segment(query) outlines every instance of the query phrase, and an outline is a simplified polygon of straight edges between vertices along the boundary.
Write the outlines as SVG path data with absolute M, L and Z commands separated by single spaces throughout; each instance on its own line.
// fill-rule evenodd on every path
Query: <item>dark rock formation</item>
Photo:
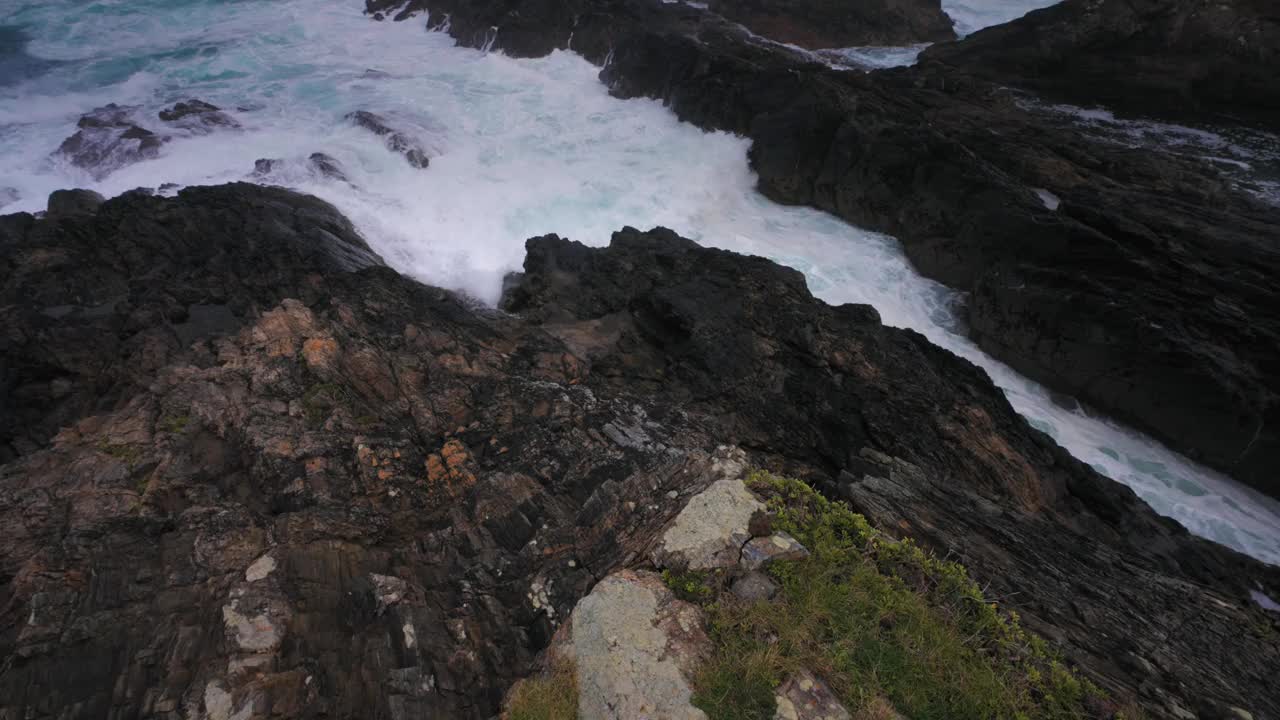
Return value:
M 59 190 L 51 193 L 47 203 L 47 215 L 52 216 L 82 214 L 93 214 L 105 200 L 101 194 L 89 190 L 77 189 L 75 190 Z
M 1009 23 L 982 30 L 959 43 L 936 46 L 926 51 L 921 59 L 950 64 L 986 78 L 1078 102 L 1099 103 L 1144 114 L 1232 116 L 1274 124 L 1280 122 L 1280 13 L 1271 0 L 1239 0 L 1227 3 L 1208 0 L 1067 0 Z
M 800 274 L 763 260 L 703 249 L 666 231 L 618 233 L 609 249 L 594 250 L 551 236 L 530 241 L 524 276 L 515 278 L 505 305 L 524 317 L 488 311 L 387 270 L 332 206 L 279 189 L 235 185 L 184 189 L 175 199 L 135 193 L 104 202 L 94 214 L 0 217 L 0 400 L 7 409 L 0 433 L 0 715 L 220 717 L 491 717 L 507 685 L 525 672 L 574 603 L 603 575 L 646 555 L 654 534 L 704 482 L 717 445 L 741 445 L 757 462 L 850 498 L 884 526 L 965 558 L 979 577 L 1108 688 L 1162 714 L 1202 699 L 1275 715 L 1276 623 L 1250 599 L 1255 589 L 1280 597 L 1280 572 L 1189 534 L 1025 425 L 981 371 L 908 331 L 885 328 L 869 306 L 828 307 L 809 296 Z
M 479 29 L 499 26 L 495 46 L 531 54 L 569 45 L 597 63 L 610 59 L 600 76 L 616 96 L 661 98 L 682 119 L 706 128 L 729 130 L 753 138 L 751 160 L 763 193 L 780 202 L 812 205 L 864 227 L 896 235 L 921 273 L 972 294 L 967 319 L 980 346 L 1024 373 L 1155 435 L 1186 454 L 1279 497 L 1275 467 L 1280 466 L 1280 292 L 1269 279 L 1280 275 L 1280 251 L 1275 247 L 1280 211 L 1240 191 L 1209 162 L 1091 139 L 998 86 L 936 63 L 869 74 L 836 71 L 750 37 L 706 13 L 682 5 L 612 0 L 575 15 L 569 6 L 532 2 L 465 5 L 452 0 L 414 0 L 398 16 L 427 8 L 435 19 L 448 12 L 453 35 L 468 45 L 493 41 Z M 503 22 L 518 17 L 519 34 L 509 35 Z
M 134 123 L 132 118 L 136 108 L 119 106 L 113 103 L 94 110 L 81 117 L 77 124 L 78 130 L 61 144 L 54 154 L 64 158 L 73 165 L 89 171 L 95 178 L 101 179 L 120 167 L 158 156 L 160 148 L 168 139 Z
M 300 165 L 310 172 L 325 178 L 346 182 L 350 182 L 340 162 L 331 156 L 321 152 L 315 152 L 308 156 L 304 163 L 302 160 L 289 161 L 279 158 L 260 158 L 255 160 L 254 169 L 252 175 L 258 179 L 268 178 L 272 175 L 280 172 L 292 165 L 296 168 Z
M 180 102 L 159 112 L 159 118 L 163 121 L 189 130 L 198 134 L 207 134 L 220 129 L 238 129 L 241 125 L 234 118 L 216 106 L 198 99 L 192 99 L 185 102 Z
M 357 125 L 383 138 L 388 148 L 392 151 L 405 157 L 406 161 L 413 167 L 421 169 L 428 167 L 429 163 L 429 157 L 426 152 L 417 141 L 404 131 L 395 129 L 385 117 L 368 111 L 361 110 L 348 114 L 347 119 Z
M 955 39 L 952 20 L 942 11 L 940 0 L 714 0 L 710 5 L 711 10 L 725 17 L 740 22 L 754 32 L 778 41 L 813 49 L 873 45 L 899 45 Z

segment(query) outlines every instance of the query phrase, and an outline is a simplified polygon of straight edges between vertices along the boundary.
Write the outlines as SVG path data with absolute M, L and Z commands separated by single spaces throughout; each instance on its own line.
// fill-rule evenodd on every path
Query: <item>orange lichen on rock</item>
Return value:
M 442 493 L 450 497 L 456 497 L 474 485 L 476 481 L 474 474 L 468 469 L 471 457 L 464 444 L 455 438 L 445 443 L 440 452 L 429 455 L 425 462 L 428 483 L 433 493 Z

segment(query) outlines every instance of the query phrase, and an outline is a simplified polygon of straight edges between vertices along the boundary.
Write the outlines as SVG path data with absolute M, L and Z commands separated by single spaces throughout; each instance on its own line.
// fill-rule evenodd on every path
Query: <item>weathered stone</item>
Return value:
M 276 569 L 276 561 L 269 555 L 264 555 L 258 559 L 246 569 L 245 574 L 246 581 L 253 582 L 263 579 L 270 575 Z
M 700 494 L 692 497 L 664 534 L 652 557 L 655 566 L 695 570 L 706 570 L 731 567 L 737 564 L 744 544 L 750 537 L 748 526 L 753 513 L 763 508 L 763 504 L 749 491 L 740 477 L 719 479 Z
M 85 214 L 93 214 L 105 200 L 102 195 L 92 190 L 78 189 L 74 190 L 58 190 L 50 194 L 46 212 L 50 216 Z
M 696 607 L 675 598 L 656 574 L 623 570 L 602 580 L 575 608 L 571 619 L 572 662 L 577 674 L 579 694 L 579 717 L 619 720 L 648 717 L 678 720 L 705 720 L 705 714 L 691 705 L 692 689 L 689 682 L 711 645 L 703 630 L 701 613 Z
M 755 537 L 742 546 L 740 563 L 745 569 L 752 571 L 762 569 L 777 561 L 790 561 L 803 559 L 809 556 L 809 551 L 793 537 L 786 533 L 779 531 L 767 537 Z
M 769 576 L 762 572 L 755 571 L 735 580 L 731 587 L 731 592 L 740 599 L 747 602 L 758 602 L 772 600 L 777 594 L 779 590 L 778 586 Z
M 807 670 L 802 670 L 787 679 L 776 689 L 775 698 L 777 706 L 775 716 L 776 720 L 851 720 L 851 716 L 826 684 Z

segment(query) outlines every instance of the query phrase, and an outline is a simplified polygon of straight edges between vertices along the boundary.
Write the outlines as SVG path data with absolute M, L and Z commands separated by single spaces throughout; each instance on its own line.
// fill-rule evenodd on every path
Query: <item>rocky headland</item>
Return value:
M 811 297 L 800 274 L 764 260 L 703 248 L 668 231 L 620 230 L 607 248 L 589 248 L 555 236 L 530 239 L 523 274 L 512 278 L 502 313 L 389 270 L 332 206 L 282 189 L 242 184 L 184 190 L 171 199 L 136 191 L 104 202 L 87 192 L 56 193 L 45 216 L 0 217 L 0 355 L 3 359 L 0 489 L 0 717 L 492 717 L 511 683 L 530 673 L 562 622 L 600 578 L 670 560 L 654 549 L 693 495 L 752 466 L 798 477 L 830 497 L 848 501 L 875 525 L 966 563 L 977 582 L 1114 698 L 1133 698 L 1155 716 L 1224 717 L 1234 707 L 1265 717 L 1278 712 L 1276 618 L 1257 604 L 1257 592 L 1280 597 L 1280 571 L 1189 534 L 1028 427 L 980 370 L 908 331 L 884 327 L 871 306 L 828 306 Z
M 940 693 L 959 716 L 999 716 L 1245 720 L 1280 716 L 1280 570 L 1193 535 L 1026 424 L 982 370 L 907 330 L 886 327 L 870 305 L 830 306 L 812 297 L 801 274 L 763 259 L 705 248 L 668 230 L 623 228 L 598 249 L 554 235 L 532 238 L 496 309 L 396 273 L 332 205 L 279 187 L 242 183 L 104 198 L 86 190 L 53 192 L 45 212 L 0 218 L 0 718 L 492 718 L 541 693 L 569 717 L 708 717 L 695 697 L 707 689 L 702 669 L 724 660 L 730 685 L 753 686 L 724 650 L 723 607 L 740 609 L 757 645 L 804 646 L 774 621 L 806 585 L 879 591 L 862 632 L 885 648 L 923 627 L 962 662 L 1012 678 L 1008 697 Z M 867 73 L 830 67 L 799 46 L 945 39 L 935 2 L 866 4 L 891 30 L 848 16 L 842 30 L 821 2 L 787 2 L 786 23 L 760 19 L 757 2 L 722 0 L 708 8 L 649 0 L 368 0 L 375 20 L 403 20 L 424 12 L 462 43 L 531 58 L 567 47 L 596 63 L 613 95 L 662 99 L 684 121 L 748 136 L 761 192 L 897 236 L 920 272 L 968 293 L 964 320 L 981 347 L 1018 369 L 1274 496 L 1280 451 L 1280 213 L 1207 160 L 1089 137 L 1038 104 L 1041 97 L 1091 103 L 1132 91 L 1169 116 L 1182 104 L 1249 123 L 1270 115 L 1264 75 L 1274 14 L 1254 3 L 1072 1 L 925 53 L 919 66 Z M 151 117 L 115 104 L 89 112 L 53 157 L 94 175 L 155 157 L 173 136 L 240 131 L 235 112 L 192 98 Z M 882 681 L 859 707 L 842 707 L 847 680 L 811 663 L 765 682 L 764 717 L 895 719 L 936 711 L 928 676 L 909 693 Z M 436 171 L 411 119 L 377 107 L 347 116 L 419 172 Z M 320 147 L 307 157 L 261 158 L 245 175 L 261 184 L 300 174 L 346 181 L 342 166 Z M 1107 69 L 1136 56 L 1138 71 L 1106 84 Z M 802 615 L 809 632 L 840 613 Z M 835 653 L 848 629 L 815 643 Z

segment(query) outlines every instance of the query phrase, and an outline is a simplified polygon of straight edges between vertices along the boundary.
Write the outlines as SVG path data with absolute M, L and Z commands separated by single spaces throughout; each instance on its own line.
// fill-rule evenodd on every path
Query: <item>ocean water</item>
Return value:
M 502 274 L 521 265 L 525 238 L 551 232 L 600 246 L 621 226 L 667 226 L 702 243 L 769 257 L 805 272 L 815 294 L 831 303 L 862 302 L 876 306 L 887 324 L 912 328 L 985 368 L 1021 414 L 1083 461 L 1132 488 L 1156 509 L 1199 534 L 1280 565 L 1280 504 L 1230 481 L 1121 426 L 1053 402 L 1046 390 L 986 356 L 957 332 L 957 294 L 914 273 L 894 238 L 854 228 L 816 210 L 775 205 L 756 193 L 743 139 L 682 124 L 656 101 L 612 99 L 596 78 L 598 70 L 570 52 L 527 61 L 455 47 L 448 36 L 427 32 L 422 17 L 402 23 L 376 23 L 362 16 L 355 0 L 0 0 L 0 212 L 42 209 L 49 191 L 70 186 L 90 187 L 109 196 L 140 186 L 204 184 L 249 179 L 257 158 L 282 158 L 284 167 L 266 180 L 318 195 L 340 207 L 391 265 L 426 282 L 462 290 L 490 303 L 497 300 Z M 158 157 L 121 168 L 99 180 L 50 156 L 84 112 L 109 102 L 132 106 L 140 125 L 163 131 L 155 114 L 164 106 L 195 96 L 227 109 L 243 128 L 199 135 L 175 133 Z M 429 169 L 414 169 L 376 137 L 343 119 L 357 108 L 382 113 L 433 155 Z M 324 152 L 340 163 L 348 181 L 321 176 L 304 161 L 313 152 Z M 1016 9 L 1013 3 L 984 0 L 972 22 L 986 22 Z

